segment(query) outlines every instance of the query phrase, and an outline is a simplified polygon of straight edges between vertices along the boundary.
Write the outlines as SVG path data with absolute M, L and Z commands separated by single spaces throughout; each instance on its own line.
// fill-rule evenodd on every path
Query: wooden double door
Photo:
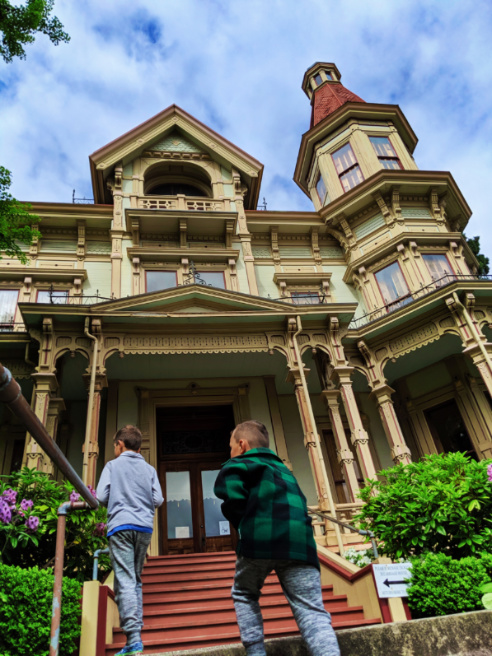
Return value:
M 188 406 L 175 408 L 157 408 L 157 433 L 159 448 L 159 476 L 165 500 L 160 512 L 162 543 L 161 550 L 163 554 L 177 554 L 232 550 L 235 546 L 236 538 L 234 530 L 221 512 L 221 501 L 213 493 L 214 484 L 223 462 L 229 458 L 229 437 L 234 425 L 232 406 Z

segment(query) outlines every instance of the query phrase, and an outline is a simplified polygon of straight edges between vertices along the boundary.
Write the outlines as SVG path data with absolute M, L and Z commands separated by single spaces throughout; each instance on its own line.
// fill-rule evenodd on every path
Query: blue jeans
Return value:
M 143 611 L 141 575 L 152 534 L 131 530 L 121 530 L 109 537 L 109 545 L 111 561 L 115 576 L 114 592 L 120 618 L 120 625 L 127 638 L 127 644 L 133 644 L 141 640 L 141 630 L 143 626 Z
M 259 601 L 265 579 L 272 570 L 276 572 L 285 595 L 289 603 L 301 634 L 312 656 L 340 656 L 337 638 L 331 624 L 331 616 L 324 608 L 322 600 L 320 574 L 316 568 L 300 561 L 284 560 L 251 559 L 238 556 L 232 594 L 242 642 L 246 650 L 247 656 L 266 656 L 264 643 L 263 622 Z

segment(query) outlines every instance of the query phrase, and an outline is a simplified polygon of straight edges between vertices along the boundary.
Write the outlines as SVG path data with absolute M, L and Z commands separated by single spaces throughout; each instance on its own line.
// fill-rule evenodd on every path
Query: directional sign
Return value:
M 388 564 L 374 564 L 373 569 L 379 598 L 407 597 L 407 588 L 409 584 L 404 581 L 411 578 L 411 563 L 405 562 L 406 563 Z

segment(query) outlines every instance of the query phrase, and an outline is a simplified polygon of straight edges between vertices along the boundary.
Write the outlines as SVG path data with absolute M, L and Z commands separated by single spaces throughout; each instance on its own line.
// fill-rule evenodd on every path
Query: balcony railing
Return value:
M 349 329 L 358 329 L 406 306 L 430 294 L 454 283 L 459 281 L 468 282 L 492 281 L 492 275 L 453 274 L 447 274 L 442 277 L 433 281 L 432 283 L 371 311 L 360 317 L 352 319 L 349 325 Z
M 211 199 L 204 197 L 193 197 L 181 195 L 175 196 L 166 196 L 160 197 L 156 196 L 141 198 L 138 199 L 138 209 L 163 210 L 207 211 L 218 211 L 227 212 L 231 211 L 231 203 L 229 199 Z

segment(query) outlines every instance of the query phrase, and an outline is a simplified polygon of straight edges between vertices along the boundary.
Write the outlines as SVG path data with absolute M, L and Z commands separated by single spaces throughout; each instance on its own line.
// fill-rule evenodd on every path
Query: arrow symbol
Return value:
M 403 585 L 407 583 L 405 580 L 403 580 L 389 581 L 387 578 L 384 582 L 384 586 L 385 584 L 388 588 L 389 587 L 392 585 Z

